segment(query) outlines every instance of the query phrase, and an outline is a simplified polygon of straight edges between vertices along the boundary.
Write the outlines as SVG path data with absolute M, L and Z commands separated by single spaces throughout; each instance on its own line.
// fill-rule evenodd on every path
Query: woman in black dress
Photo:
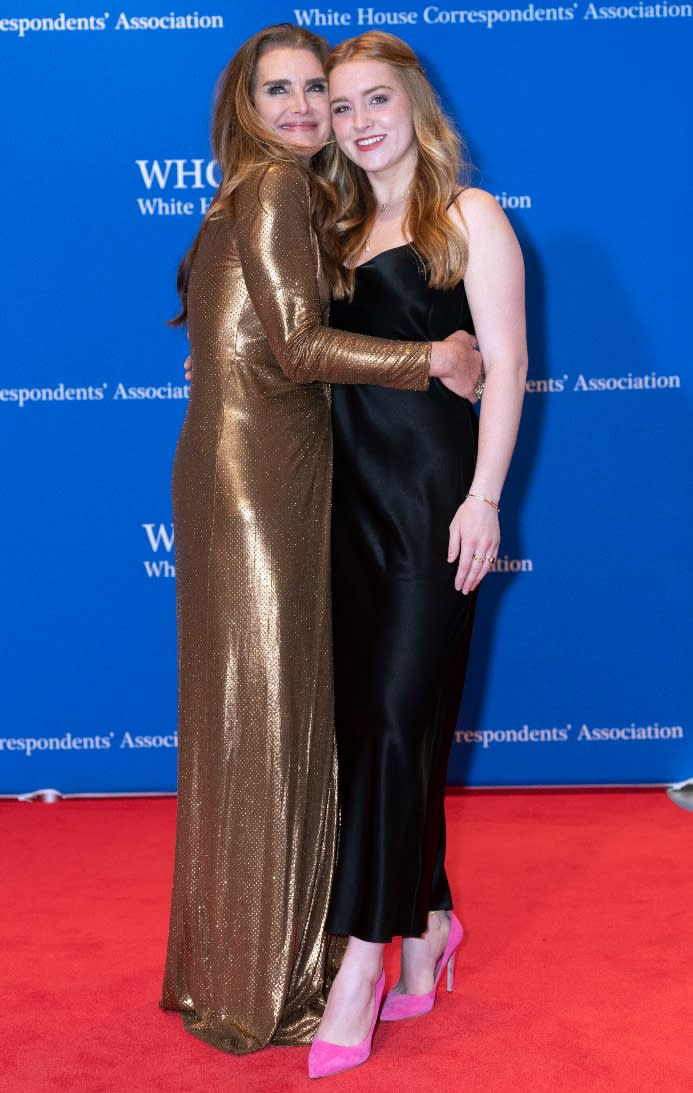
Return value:
M 336 47 L 327 66 L 336 142 L 332 174 L 347 209 L 342 219 L 343 258 L 350 272 L 331 309 L 331 325 L 346 330 L 402 340 L 440 338 L 461 327 L 477 335 L 487 372 L 479 429 L 472 406 L 433 381 L 427 392 L 404 392 L 365 386 L 333 387 L 334 478 L 333 495 L 333 587 L 336 712 L 341 818 L 339 854 L 327 930 L 350 937 L 311 1055 L 310 1073 L 318 1077 L 366 1061 L 383 987 L 383 945 L 396 935 L 404 936 L 401 978 L 386 1000 L 381 1017 L 394 1020 L 430 1011 L 444 967 L 450 972 L 463 930 L 454 915 L 445 869 L 444 791 L 448 754 L 460 702 L 470 595 L 493 565 L 499 544 L 498 503 L 516 438 L 526 374 L 523 269 L 518 243 L 501 209 L 488 193 L 460 185 L 460 146 L 411 48 L 391 35 L 373 31 Z

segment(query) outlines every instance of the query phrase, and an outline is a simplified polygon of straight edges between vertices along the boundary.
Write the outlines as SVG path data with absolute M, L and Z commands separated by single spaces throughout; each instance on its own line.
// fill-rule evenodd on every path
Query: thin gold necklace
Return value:
M 384 213 L 408 196 L 410 187 L 408 187 L 406 191 L 401 195 L 392 199 L 388 202 L 377 205 L 377 211 L 380 213 Z
M 411 189 L 411 183 L 405 192 L 399 196 L 392 199 L 388 202 L 379 204 L 376 205 L 377 213 L 384 213 L 390 210 L 394 206 L 408 197 Z M 370 251 L 370 236 L 368 236 L 363 245 L 363 251 L 368 252 Z

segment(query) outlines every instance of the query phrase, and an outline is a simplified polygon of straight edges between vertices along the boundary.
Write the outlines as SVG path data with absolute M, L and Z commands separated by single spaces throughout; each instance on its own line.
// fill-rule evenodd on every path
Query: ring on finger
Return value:
M 483 564 L 486 560 L 485 558 L 475 553 L 472 554 L 472 559 L 478 563 Z

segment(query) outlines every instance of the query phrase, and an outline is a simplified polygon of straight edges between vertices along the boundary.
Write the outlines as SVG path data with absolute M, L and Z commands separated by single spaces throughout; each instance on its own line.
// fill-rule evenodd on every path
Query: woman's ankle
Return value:
M 384 944 L 364 941 L 355 937 L 350 937 L 348 941 L 341 967 L 347 967 L 351 970 L 358 970 L 368 978 L 377 981 L 382 971 L 384 954 Z

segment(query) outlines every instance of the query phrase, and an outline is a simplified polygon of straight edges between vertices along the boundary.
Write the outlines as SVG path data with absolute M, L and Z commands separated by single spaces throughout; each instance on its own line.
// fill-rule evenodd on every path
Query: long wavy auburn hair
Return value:
M 328 76 L 340 65 L 353 61 L 377 60 L 390 65 L 398 76 L 410 101 L 418 152 L 416 169 L 403 222 L 403 231 L 425 266 L 429 284 L 436 288 L 449 289 L 463 279 L 468 255 L 467 239 L 448 211 L 455 197 L 469 182 L 470 166 L 464 157 L 464 146 L 452 123 L 447 119 L 415 53 L 404 41 L 388 33 L 373 31 L 344 41 L 332 50 L 325 65 Z M 362 252 L 372 228 L 376 212 L 376 204 L 365 171 L 348 159 L 336 143 L 328 148 L 324 172 L 337 188 L 341 210 L 337 225 L 340 264 L 332 292 L 338 298 L 351 297 L 354 285 L 353 266 Z
M 189 278 L 206 221 L 233 213 L 233 195 L 238 186 L 257 168 L 279 162 L 287 162 L 299 167 L 304 174 L 310 190 L 311 224 L 316 233 L 326 274 L 331 283 L 339 279 L 336 236 L 337 202 L 334 186 L 325 180 L 325 150 L 319 152 L 312 160 L 312 169 L 304 165 L 290 147 L 279 140 L 265 124 L 253 103 L 258 64 L 262 57 L 276 48 L 302 49 L 312 51 L 324 68 L 330 48 L 324 39 L 303 28 L 286 23 L 266 27 L 246 41 L 232 58 L 218 81 L 212 123 L 212 150 L 222 172 L 222 179 L 193 243 L 181 263 L 178 272 L 177 285 L 182 307 L 170 325 L 181 325 L 187 320 L 187 301 Z

